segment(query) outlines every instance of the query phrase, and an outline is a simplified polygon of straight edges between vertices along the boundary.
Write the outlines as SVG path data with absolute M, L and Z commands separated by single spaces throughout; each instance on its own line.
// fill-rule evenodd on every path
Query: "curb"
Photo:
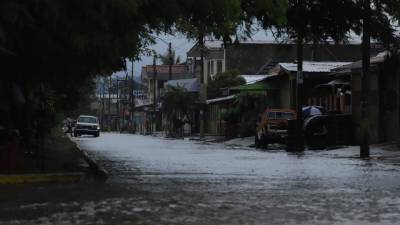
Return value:
M 81 149 L 78 144 L 78 143 L 73 140 L 73 138 L 67 135 L 71 142 L 73 142 L 75 146 L 75 150 L 80 154 L 81 154 L 84 159 L 89 166 L 90 171 L 90 175 L 92 175 L 95 180 L 104 182 L 105 181 L 107 180 L 108 176 L 108 172 L 100 166 L 98 164 L 94 159 L 92 159 L 86 151 Z
M 24 174 L 16 175 L 18 174 L 4 175 L 0 175 L 0 184 L 23 184 L 46 183 L 64 183 L 79 182 L 83 180 L 85 175 L 85 174 L 81 172 L 76 172 L 78 173 L 55 173 L 33 174 Z
M 107 171 L 100 166 L 98 164 L 95 160 L 91 158 L 87 152 L 79 148 L 77 144 L 76 146 L 76 150 L 82 155 L 84 159 L 88 164 L 94 178 L 99 181 L 106 181 L 108 177 L 108 175 Z
M 89 166 L 89 171 L 83 172 L 49 172 L 37 173 L 5 174 L 0 174 L 0 185 L 9 184 L 20 184 L 55 183 L 75 183 L 80 182 L 86 180 L 91 176 L 97 181 L 104 181 L 108 178 L 108 173 L 104 169 L 100 167 L 94 159 L 90 158 L 86 151 L 82 150 L 78 147 L 77 143 L 72 140 L 69 136 L 67 136 L 74 144 L 74 150 L 83 157 L 83 158 Z

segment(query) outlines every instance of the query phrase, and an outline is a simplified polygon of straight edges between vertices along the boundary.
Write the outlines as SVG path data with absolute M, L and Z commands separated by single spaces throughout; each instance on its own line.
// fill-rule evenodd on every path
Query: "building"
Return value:
M 392 56 L 387 52 L 383 52 L 370 59 L 371 64 L 369 81 L 368 86 L 369 91 L 367 112 L 368 116 L 368 124 L 366 124 L 369 128 L 369 143 L 379 143 L 399 140 L 400 126 L 400 111 L 399 107 L 400 103 L 399 97 L 400 93 L 400 73 L 399 60 L 398 56 Z M 349 77 L 351 86 L 350 92 L 351 96 L 351 110 L 355 128 L 355 138 L 357 143 L 360 143 L 362 126 L 361 111 L 361 96 L 362 62 L 358 61 L 349 65 L 341 67 L 334 71 L 333 75 L 337 77 Z
M 164 90 L 165 84 L 168 80 L 190 79 L 195 76 L 189 72 L 187 65 L 183 64 L 178 64 L 176 65 L 172 65 L 171 72 L 171 78 L 169 72 L 169 65 L 160 65 L 152 66 L 154 65 L 149 65 L 142 67 L 141 75 L 141 79 L 144 86 L 147 91 L 147 95 L 150 102 L 154 102 L 154 92 L 157 100 L 162 95 Z
M 248 41 L 241 43 L 224 46 L 223 41 L 205 41 L 203 55 L 204 71 L 201 77 L 201 53 L 199 44 L 194 45 L 187 53 L 188 60 L 187 60 L 189 72 L 194 74 L 198 77 L 203 79 L 205 83 L 214 76 L 219 73 L 231 70 L 235 70 L 244 75 L 249 74 L 259 75 L 266 74 L 279 63 L 291 63 L 297 60 L 297 46 L 293 43 L 281 43 L 274 41 L 268 41 L 264 42 L 258 41 Z M 337 44 L 331 43 L 322 43 L 318 44 L 304 44 L 303 56 L 305 61 L 318 61 L 323 62 L 327 61 L 334 62 L 353 62 L 361 58 L 361 47 L 360 43 Z M 372 44 L 371 49 L 371 54 L 376 54 L 383 48 L 377 44 Z
M 224 91 L 225 96 L 231 96 L 243 92 L 256 92 L 265 94 L 266 104 L 269 107 L 295 108 L 296 104 L 296 82 L 297 65 L 295 62 L 297 58 L 297 46 L 293 43 L 279 43 L 275 41 L 259 42 L 252 41 L 224 46 L 223 41 L 205 41 L 203 53 L 200 51 L 200 47 L 197 43 L 188 51 L 187 57 L 188 70 L 206 84 L 217 74 L 222 72 L 236 70 L 247 80 L 246 85 L 242 85 L 237 87 L 231 87 Z M 359 59 L 361 56 L 361 45 L 357 43 L 341 44 L 325 43 L 319 44 L 304 44 L 304 68 L 306 97 L 304 105 L 308 101 L 309 96 L 311 102 L 315 86 L 326 83 L 331 81 L 328 75 L 332 69 L 339 67 Z M 221 134 L 222 131 L 218 125 L 221 121 L 221 112 L 229 108 L 228 104 L 234 104 L 233 100 L 228 101 L 224 98 L 219 99 L 209 99 L 212 103 L 207 104 L 205 113 L 206 117 L 206 132 L 213 134 Z M 333 98 L 326 97 L 326 99 L 333 99 L 325 104 L 321 100 L 319 104 L 325 105 L 331 109 L 335 105 Z M 372 45 L 372 52 L 377 52 L 382 47 L 377 45 Z M 202 54 L 204 70 L 201 75 L 201 58 Z M 256 82 L 247 82 L 252 79 Z M 260 76 L 265 76 L 260 79 Z
M 176 80 L 189 79 L 194 77 L 194 75 L 190 73 L 186 64 L 177 64 L 171 66 L 171 74 L 169 73 L 170 69 L 170 65 L 149 65 L 142 67 L 141 78 L 142 82 L 147 93 L 147 102 L 143 102 L 143 104 L 138 107 L 147 115 L 142 117 L 147 119 L 141 121 L 138 125 L 144 127 L 148 130 L 151 125 L 151 131 L 160 131 L 163 129 L 162 118 L 162 114 L 160 110 L 162 102 L 162 97 L 165 91 L 165 83 L 171 80 Z
M 101 78 L 97 80 L 96 96 L 91 103 L 90 108 L 93 113 L 99 117 L 103 130 L 117 130 L 132 129 L 133 123 L 132 104 L 135 105 L 141 104 L 141 102 L 147 102 L 147 91 L 143 90 L 143 85 L 136 81 L 126 78 L 124 79 L 116 77 L 112 77 L 108 78 Z M 131 90 L 133 94 L 130 94 Z
M 305 61 L 303 64 L 303 87 L 302 91 L 303 95 L 303 105 L 308 104 L 322 106 L 326 109 L 330 110 L 334 109 L 336 102 L 333 98 L 324 98 L 320 96 L 318 91 L 315 91 L 315 88 L 324 85 L 332 80 L 332 76 L 329 76 L 333 69 L 346 65 L 351 64 L 351 62 L 324 62 Z M 281 79 L 282 88 L 279 89 L 279 95 L 281 107 L 286 108 L 290 108 L 295 109 L 297 104 L 296 90 L 297 88 L 297 63 L 279 63 L 280 71 L 278 76 L 283 76 L 279 79 Z M 277 78 L 279 77 L 273 77 L 273 78 Z

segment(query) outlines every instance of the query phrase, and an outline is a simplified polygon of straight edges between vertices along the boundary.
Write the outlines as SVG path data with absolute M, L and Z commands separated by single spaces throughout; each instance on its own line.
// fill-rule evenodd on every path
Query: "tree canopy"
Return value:
M 273 28 L 279 38 L 286 36 L 290 39 L 296 39 L 301 31 L 305 42 L 313 41 L 317 42 L 331 40 L 338 42 L 347 41 L 352 34 L 362 35 L 363 7 L 363 0 L 288 0 L 286 11 L 284 17 L 286 19 L 283 23 L 272 20 L 267 16 L 263 17 L 262 15 L 268 15 L 268 12 L 263 12 L 257 15 L 257 21 L 266 29 Z M 371 16 L 371 30 L 372 38 L 382 42 L 387 47 L 395 47 L 398 43 L 398 38 L 394 26 L 399 24 L 400 2 L 388 0 L 371 0 L 371 7 L 372 11 Z
M 244 78 L 240 77 L 238 71 L 225 71 L 227 72 L 220 73 L 216 75 L 215 76 L 212 80 L 210 80 L 207 87 L 208 91 L 208 96 L 209 98 L 213 98 L 220 97 L 222 93 L 221 94 L 221 89 L 224 88 L 236 86 L 240 85 L 245 84 L 245 82 Z
M 175 87 L 169 86 L 165 94 L 162 106 L 162 111 L 169 121 L 174 121 L 174 123 L 177 121 L 182 125 L 183 120 L 186 119 L 186 122 L 192 123 L 194 118 L 192 112 L 194 112 L 197 106 L 196 101 L 198 97 L 196 93 L 188 93 L 184 88 L 179 86 Z M 179 124 L 178 124 L 174 124 L 174 128 L 179 128 Z
M 273 29 L 294 38 L 300 30 L 305 34 L 305 40 L 345 40 L 351 30 L 359 35 L 362 31 L 362 0 L 245 0 L 215 0 L 211 1 L 183 0 L 46 0 L 27 1 L 2 0 L 0 4 L 0 46 L 16 54 L 19 65 L 14 79 L 33 89 L 43 86 L 56 96 L 58 110 L 66 110 L 72 108 L 86 87 L 90 87 L 95 75 L 107 75 L 125 68 L 126 58 L 135 59 L 154 40 L 151 34 L 163 32 L 180 32 L 193 39 L 203 41 L 205 37 L 221 39 L 227 43 L 242 27 L 246 36 L 250 35 L 252 24 L 259 23 L 265 29 Z M 372 0 L 372 37 L 383 42 L 389 47 L 399 45 L 392 25 L 398 25 L 400 14 L 400 1 L 384 0 Z
M 167 65 L 171 64 L 171 65 L 175 64 L 179 64 L 181 61 L 180 57 L 178 56 L 176 56 L 176 54 L 175 50 L 171 50 L 171 52 L 170 53 L 168 49 L 164 54 L 160 54 L 158 57 L 163 65 Z

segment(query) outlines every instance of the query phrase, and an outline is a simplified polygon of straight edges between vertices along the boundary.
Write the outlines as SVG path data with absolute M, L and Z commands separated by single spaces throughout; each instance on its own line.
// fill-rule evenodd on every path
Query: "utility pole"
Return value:
M 151 131 L 152 130 L 156 131 L 156 110 L 157 106 L 156 101 L 156 96 L 157 90 L 156 92 L 157 76 L 157 72 L 156 63 L 157 57 L 156 52 L 154 52 L 153 61 L 153 110 L 152 127 Z
M 117 102 L 116 100 L 117 104 L 116 102 L 117 106 L 117 131 L 120 131 L 120 106 L 119 102 L 120 104 L 119 100 L 120 96 L 119 95 L 119 82 L 117 77 Z
M 303 93 L 303 84 L 304 80 L 303 73 L 303 50 L 304 32 L 302 27 L 300 26 L 297 31 L 297 37 L 298 35 L 297 42 L 297 77 L 296 82 L 297 80 L 296 97 L 297 101 L 296 102 L 297 120 L 296 133 L 296 147 L 295 151 L 304 151 L 304 141 L 303 120 L 302 115 Z M 300 10 L 303 10 L 303 0 L 298 0 L 298 2 Z
M 131 74 L 130 91 L 130 116 L 131 132 L 135 132 L 134 121 L 134 108 L 135 106 L 133 90 L 134 92 L 134 60 L 132 57 L 131 61 L 132 63 Z
M 362 47 L 362 65 L 361 98 L 361 128 L 362 132 L 360 148 L 360 158 L 367 158 L 370 156 L 369 141 L 369 129 L 368 106 L 369 85 L 370 61 L 370 19 L 371 15 L 370 0 L 363 0 L 363 24 Z
M 169 60 L 168 59 L 169 63 L 169 80 L 172 80 L 172 67 L 174 59 L 172 55 L 172 44 L 173 43 L 169 42 L 168 54 Z
M 198 42 L 198 43 L 200 47 L 200 74 L 200 84 L 201 82 L 200 89 L 200 116 L 199 114 L 200 120 L 200 138 L 204 138 L 205 134 L 205 105 L 207 98 L 207 90 L 205 78 L 204 73 L 204 39 L 203 35 L 200 35 Z
M 105 84 L 104 77 L 102 77 L 102 90 L 101 94 L 102 106 L 101 120 L 102 124 L 101 125 L 101 129 L 104 129 L 105 121 L 104 117 L 105 111 Z
M 109 79 L 108 95 L 108 116 L 107 121 L 108 127 L 110 130 L 111 124 L 111 94 L 112 80 L 112 76 L 110 76 Z
M 123 96 L 123 123 L 125 131 L 128 131 L 128 122 L 129 118 L 127 118 L 126 113 L 126 112 L 128 108 L 128 94 L 130 90 L 128 78 L 128 72 L 126 72 L 125 77 L 125 79 L 123 87 L 124 87 L 123 90 L 124 95 Z

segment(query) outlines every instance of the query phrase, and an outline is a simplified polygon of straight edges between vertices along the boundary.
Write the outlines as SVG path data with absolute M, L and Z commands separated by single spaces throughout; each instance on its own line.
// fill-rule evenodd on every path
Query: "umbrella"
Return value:
M 320 108 L 315 106 L 307 106 L 302 108 L 302 113 L 303 119 L 307 118 L 311 116 L 320 115 L 322 115 L 322 112 Z

